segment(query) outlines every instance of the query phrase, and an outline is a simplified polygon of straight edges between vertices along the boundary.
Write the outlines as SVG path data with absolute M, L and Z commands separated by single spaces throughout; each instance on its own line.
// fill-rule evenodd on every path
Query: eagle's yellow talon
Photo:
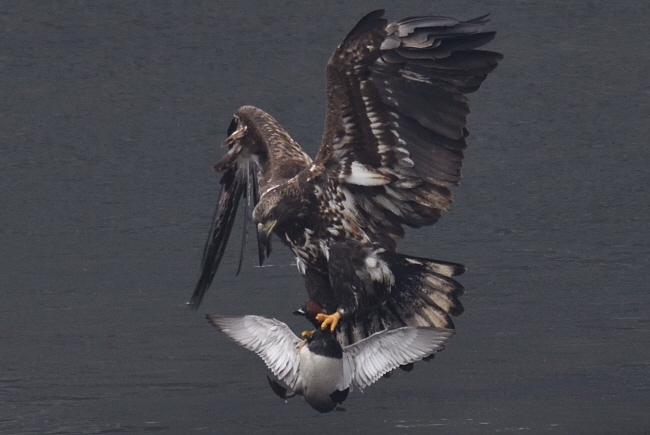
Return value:
M 315 317 L 317 321 L 321 322 L 321 329 L 325 330 L 329 325 L 330 329 L 330 332 L 334 332 L 341 317 L 341 315 L 339 312 L 335 312 L 335 313 L 328 315 L 321 313 L 317 314 Z
M 307 343 L 309 338 L 310 338 L 314 335 L 316 331 L 312 330 L 313 331 L 302 331 L 301 336 L 304 338 L 300 344 L 297 349 L 297 350 L 299 354 L 302 349 Z
M 315 331 L 316 330 L 311 330 L 313 331 L 302 331 L 301 336 L 304 338 L 310 338 L 314 335 Z

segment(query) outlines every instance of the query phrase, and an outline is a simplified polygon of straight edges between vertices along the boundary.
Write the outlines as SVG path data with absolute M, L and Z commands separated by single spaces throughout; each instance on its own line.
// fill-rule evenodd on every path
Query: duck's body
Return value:
M 208 321 L 239 344 L 258 354 L 277 377 L 288 386 L 290 392 L 275 381 L 269 380 L 274 392 L 284 399 L 301 394 L 308 404 L 320 412 L 329 412 L 345 401 L 352 386 L 362 389 L 372 384 L 383 375 L 398 366 L 414 362 L 442 349 L 444 344 L 453 336 L 454 331 L 444 329 L 407 327 L 375 334 L 353 345 L 342 347 L 329 330 L 317 329 L 303 341 L 293 333 L 286 324 L 277 320 L 251 315 L 240 317 L 208 315 Z
M 300 373 L 294 391 L 304 397 L 305 401 L 320 412 L 329 412 L 344 401 L 350 387 L 340 390 L 344 384 L 343 349 L 329 331 L 316 330 L 314 334 L 300 350 Z

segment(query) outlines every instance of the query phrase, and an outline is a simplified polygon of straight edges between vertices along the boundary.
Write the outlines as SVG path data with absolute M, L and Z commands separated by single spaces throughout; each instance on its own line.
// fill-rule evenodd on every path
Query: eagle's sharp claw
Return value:
M 302 342 L 300 344 L 297 348 L 297 352 L 300 353 L 300 352 L 304 346 L 308 343 L 309 337 L 310 339 L 313 335 L 317 331 L 314 330 L 310 331 L 302 331 L 301 335 L 303 338 Z
M 341 315 L 338 311 L 334 313 L 329 315 L 321 313 L 317 314 L 315 318 L 317 321 L 321 322 L 321 329 L 325 330 L 329 325 L 330 332 L 334 332 L 341 317 Z

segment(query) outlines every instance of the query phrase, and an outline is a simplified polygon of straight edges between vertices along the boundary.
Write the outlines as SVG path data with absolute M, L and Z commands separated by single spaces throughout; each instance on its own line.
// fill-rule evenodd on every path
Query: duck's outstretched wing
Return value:
M 322 144 L 314 163 L 314 174 L 322 173 L 323 202 L 325 211 L 331 202 L 352 193 L 356 209 L 346 211 L 344 219 L 354 219 L 386 245 L 394 245 L 393 239 L 404 236 L 403 225 L 418 227 L 435 223 L 443 210 L 448 210 L 452 199 L 449 188 L 458 184 L 467 135 L 468 100 L 464 94 L 474 92 L 502 58 L 502 54 L 475 49 L 492 40 L 496 33 L 484 31 L 486 16 L 463 22 L 448 17 L 423 17 L 409 18 L 386 25 L 382 10 L 370 13 L 358 23 L 332 55 L 327 66 L 327 110 Z
M 398 367 L 418 361 L 443 349 L 445 344 L 451 339 L 455 331 L 446 329 L 415 327 L 404 327 L 398 329 L 382 331 L 343 349 L 344 371 L 343 388 L 352 385 L 362 389 L 372 384 L 385 374 Z
M 253 351 L 263 359 L 269 369 L 283 382 L 291 389 L 295 388 L 299 370 L 299 354 L 297 349 L 301 341 L 286 324 L 278 320 L 265 318 L 260 316 L 248 315 L 240 317 L 219 315 L 206 315 L 209 322 L 220 330 L 233 340 L 247 349 Z
M 204 249 L 200 276 L 190 301 L 190 307 L 197 309 L 211 284 L 222 259 L 236 216 L 240 199 L 244 195 L 246 199 L 241 251 L 238 272 L 241 265 L 248 236 L 249 221 L 253 210 L 263 192 L 292 177 L 311 164 L 311 160 L 275 119 L 263 111 L 251 106 L 244 106 L 237 110 L 228 130 L 228 137 L 224 143 L 230 149 L 214 167 L 216 171 L 223 171 L 220 183 L 221 189 L 210 231 Z M 258 244 L 260 263 L 268 253 L 263 246 Z

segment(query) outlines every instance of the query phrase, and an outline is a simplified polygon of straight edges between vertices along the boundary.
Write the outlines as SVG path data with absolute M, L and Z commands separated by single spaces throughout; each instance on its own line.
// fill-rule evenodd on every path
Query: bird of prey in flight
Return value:
M 330 328 L 342 346 L 360 341 L 378 331 L 406 326 L 454 329 L 450 315 L 462 314 L 462 286 L 452 278 L 465 270 L 460 264 L 412 256 L 397 252 L 396 241 L 405 235 L 405 226 L 416 228 L 434 224 L 453 201 L 450 188 L 459 184 L 468 131 L 466 122 L 470 112 L 467 95 L 475 91 L 503 57 L 499 53 L 478 49 L 492 40 L 496 32 L 486 31 L 487 15 L 466 21 L 436 16 L 406 18 L 389 24 L 380 9 L 364 16 L 335 50 L 326 67 L 327 102 L 322 143 L 313 161 L 269 113 L 248 105 L 235 111 L 224 145 L 229 149 L 214 168 L 222 173 L 220 195 L 203 256 L 202 271 L 189 305 L 198 308 L 219 266 L 234 223 L 240 200 L 244 198 L 244 228 L 240 268 L 250 220 L 254 221 L 257 234 L 260 264 L 270 252 L 272 234 L 292 250 L 304 280 L 310 304 L 318 308 L 317 318 L 324 328 Z

